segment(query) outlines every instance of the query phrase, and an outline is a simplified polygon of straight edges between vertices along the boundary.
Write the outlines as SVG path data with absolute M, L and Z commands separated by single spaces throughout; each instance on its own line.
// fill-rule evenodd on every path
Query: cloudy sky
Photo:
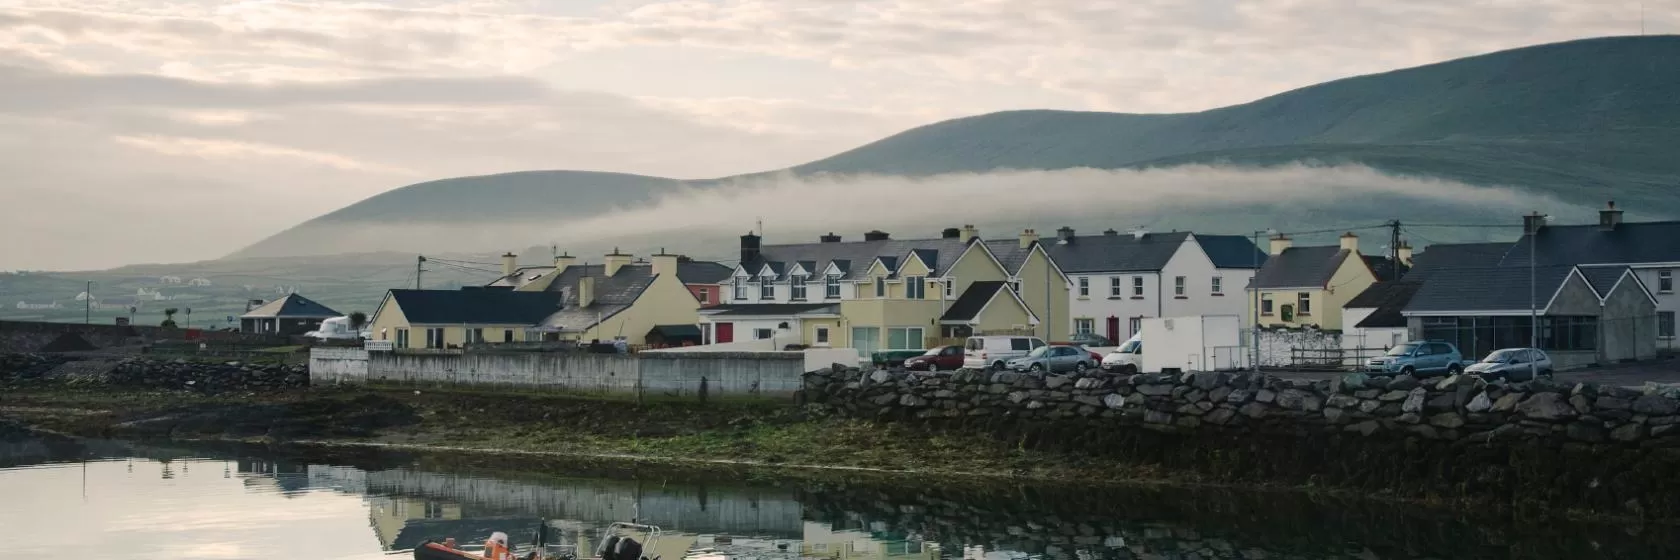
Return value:
M 913 126 L 962 115 L 1027 108 L 1146 112 L 1194 111 L 1235 103 L 1322 81 L 1543 42 L 1640 32 L 1639 0 L 599 0 L 501 0 L 358 2 L 163 0 L 0 0 L 0 240 L 0 270 L 95 268 L 135 262 L 179 262 L 219 257 L 286 227 L 385 190 L 433 178 L 532 169 L 589 169 L 697 179 L 771 169 L 819 158 Z M 1645 1 L 1646 27 L 1652 33 L 1680 33 L 1680 0 Z

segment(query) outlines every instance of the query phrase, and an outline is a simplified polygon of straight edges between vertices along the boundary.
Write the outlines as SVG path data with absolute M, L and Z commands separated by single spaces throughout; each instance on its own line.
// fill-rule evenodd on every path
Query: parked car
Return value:
M 882 350 L 871 353 L 870 360 L 873 365 L 890 368 L 904 367 L 908 360 L 923 355 L 927 350 L 921 350 L 913 349 L 911 350 Z
M 1075 333 L 1070 338 L 1068 343 L 1088 348 L 1104 348 L 1118 346 L 1114 341 L 1104 336 L 1094 333 Z
M 1076 346 L 1065 345 L 1041 346 L 1029 352 L 1026 356 L 1010 360 L 1007 365 L 1010 369 L 1021 372 L 1045 373 L 1072 372 L 1082 372 L 1095 367 L 1096 362 L 1091 359 L 1090 352 Z
M 1127 340 L 1117 348 L 1101 359 L 1100 366 L 1104 371 L 1126 374 L 1135 374 L 1140 371 L 1143 348 L 1141 333 Z
M 932 348 L 922 355 L 910 358 L 904 362 L 904 367 L 909 370 L 932 371 L 955 370 L 964 367 L 964 352 L 962 346 L 951 345 Z
M 1369 360 L 1365 366 L 1368 372 L 1380 375 L 1393 375 L 1404 374 L 1422 377 L 1433 375 L 1448 375 L 1460 373 L 1464 368 L 1462 355 L 1454 344 L 1443 342 L 1430 342 L 1414 341 L 1395 346 L 1382 356 Z
M 1553 372 L 1553 363 L 1547 354 L 1539 349 L 1527 348 L 1507 348 L 1493 351 L 1479 362 L 1465 368 L 1466 373 L 1477 374 L 1487 379 L 1506 379 L 1514 381 L 1523 381 L 1532 380 L 1534 372 L 1543 377 L 1550 377 Z
M 1009 360 L 1025 356 L 1034 349 L 1046 346 L 1043 340 L 1036 337 L 1007 335 L 971 336 L 965 340 L 963 367 L 970 369 L 1004 369 Z

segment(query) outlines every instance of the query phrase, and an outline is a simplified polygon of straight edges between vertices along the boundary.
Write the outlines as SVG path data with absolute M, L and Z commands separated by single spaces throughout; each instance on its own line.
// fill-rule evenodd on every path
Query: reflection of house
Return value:
M 210 279 L 199 277 L 201 278 L 195 278 L 187 282 L 188 286 L 203 287 L 207 287 L 213 285 Z
M 180 277 L 176 276 L 163 276 L 158 280 L 162 284 L 181 284 L 184 280 Z
M 908 560 L 912 559 L 929 560 L 940 558 L 938 546 L 910 536 L 882 531 L 837 528 L 826 523 L 805 522 L 800 553 L 807 558 L 822 558 L 838 560 Z
M 16 308 L 23 310 L 34 310 L 57 309 L 62 308 L 62 305 L 55 301 L 53 302 L 42 304 L 33 304 L 23 301 L 18 301 Z
M 1270 257 L 1257 274 L 1246 298 L 1250 316 L 1254 316 L 1254 290 L 1258 290 L 1258 324 L 1269 327 L 1297 327 L 1316 326 L 1322 330 L 1338 331 L 1343 329 L 1342 310 L 1346 303 L 1377 280 L 1366 259 L 1359 254 L 1357 235 L 1348 233 L 1343 235 L 1338 246 L 1291 247 L 1291 239 L 1281 235 L 1273 237 L 1270 244 Z
M 241 332 L 250 333 L 291 334 L 301 334 L 318 328 L 323 320 L 343 315 L 334 310 L 297 294 L 291 294 L 257 307 L 240 316 Z

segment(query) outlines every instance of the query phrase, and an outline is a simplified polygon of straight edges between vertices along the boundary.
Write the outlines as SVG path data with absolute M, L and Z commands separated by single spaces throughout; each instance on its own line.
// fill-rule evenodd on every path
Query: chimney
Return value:
M 952 227 L 954 228 L 945 228 L 941 233 L 941 239 L 958 239 L 961 235 L 961 229 Z
M 759 262 L 761 257 L 761 237 L 751 232 L 740 237 L 740 264 L 745 265 Z
M 1034 229 L 1029 228 L 1023 230 L 1019 235 L 1019 246 L 1024 249 L 1030 247 L 1039 240 L 1039 236 Z
M 1406 240 L 1402 240 L 1397 250 L 1397 256 L 1400 264 L 1408 267 L 1412 265 L 1413 259 L 1413 249 Z
M 1114 229 L 1110 228 L 1103 231 L 1102 234 L 1106 236 L 1118 236 L 1118 231 Z
M 1070 244 L 1074 242 L 1075 238 L 1075 231 L 1072 227 L 1064 226 L 1057 230 L 1057 237 L 1061 242 Z
M 959 240 L 966 243 L 978 237 L 978 230 L 973 224 L 964 224 L 961 229 Z
M 614 276 L 619 269 L 623 266 L 630 263 L 632 260 L 631 255 L 623 254 L 615 247 L 612 253 L 605 255 L 604 266 L 604 275 L 608 277 Z
M 1340 248 L 1356 253 L 1359 251 L 1358 244 L 1358 239 L 1357 235 L 1351 232 L 1346 232 L 1340 238 Z
M 517 268 L 517 258 L 515 254 L 509 252 L 502 255 L 502 276 L 510 276 L 514 274 Z
M 1543 215 L 1536 211 L 1528 215 L 1524 215 L 1524 235 L 1533 235 L 1538 233 L 1545 227 L 1547 216 Z
M 1270 240 L 1269 251 L 1269 255 L 1275 256 L 1280 254 L 1292 246 L 1292 240 L 1285 235 L 1280 233 L 1273 236 Z
M 842 237 L 830 231 L 828 234 L 820 236 L 820 242 L 825 243 L 838 243 L 842 241 Z
M 864 241 L 884 241 L 890 239 L 890 234 L 879 230 L 872 230 L 864 234 Z
M 1607 208 L 1599 212 L 1600 216 L 1600 229 L 1603 231 L 1614 231 L 1618 225 L 1622 222 L 1622 217 L 1623 211 L 1616 208 L 1614 200 L 1610 200 L 1607 204 Z
M 570 266 L 575 263 L 576 258 L 563 253 L 554 258 L 555 274 L 557 276 L 565 271 Z
M 677 274 L 679 259 L 677 255 L 671 254 L 667 254 L 662 247 L 660 252 L 650 257 L 651 267 L 651 272 L 655 275 L 673 275 Z
M 590 276 L 584 276 L 578 279 L 576 292 L 577 300 L 577 307 L 581 308 L 590 306 L 593 303 L 595 294 L 594 277 Z

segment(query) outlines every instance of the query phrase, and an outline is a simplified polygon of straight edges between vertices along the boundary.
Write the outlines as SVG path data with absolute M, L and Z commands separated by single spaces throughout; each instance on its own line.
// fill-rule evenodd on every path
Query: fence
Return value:
M 1417 339 L 1454 343 L 1467 361 L 1479 359 L 1498 349 L 1528 347 L 1537 345 L 1553 359 L 1555 369 L 1560 370 L 1652 359 L 1666 346 L 1672 347 L 1674 343 L 1672 315 L 1658 314 L 1608 319 L 1588 316 L 1540 316 L 1536 329 L 1528 316 L 1490 317 L 1425 317 L 1420 322 L 1421 328 L 1413 333 Z
M 312 385 L 365 383 L 444 387 L 484 386 L 615 395 L 699 398 L 706 396 L 790 397 L 801 388 L 806 356 L 799 352 L 648 352 L 631 355 L 576 353 L 437 353 L 369 352 L 359 349 L 323 348 L 311 351 L 310 372 Z

